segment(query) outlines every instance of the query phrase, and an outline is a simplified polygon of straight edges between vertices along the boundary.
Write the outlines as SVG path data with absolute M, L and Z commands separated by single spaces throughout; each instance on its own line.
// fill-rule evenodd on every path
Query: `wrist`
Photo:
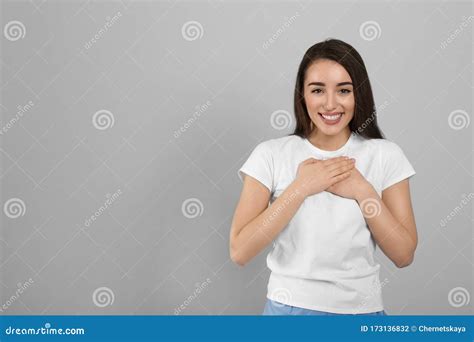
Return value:
M 290 185 L 293 191 L 305 199 L 309 195 L 307 191 L 307 188 L 305 183 L 297 179 L 295 179 Z
M 362 188 L 358 193 L 356 197 L 356 201 L 359 202 L 359 203 L 368 198 L 375 198 L 379 195 L 378 194 L 373 186 L 369 183 L 367 183 L 367 185 Z

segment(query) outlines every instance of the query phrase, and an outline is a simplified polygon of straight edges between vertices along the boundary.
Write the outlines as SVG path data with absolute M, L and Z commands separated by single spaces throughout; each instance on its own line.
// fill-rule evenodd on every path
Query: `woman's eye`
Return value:
M 323 89 L 318 89 L 320 88 L 316 89 L 315 89 L 310 92 L 315 93 L 319 94 L 323 92 Z M 342 92 L 344 94 L 348 94 L 352 91 L 349 89 L 341 89 L 340 92 Z

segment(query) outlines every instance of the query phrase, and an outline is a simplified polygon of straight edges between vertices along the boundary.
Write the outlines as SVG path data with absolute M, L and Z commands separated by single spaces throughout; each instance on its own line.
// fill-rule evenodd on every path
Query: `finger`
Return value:
M 340 174 L 330 179 L 330 184 L 331 186 L 336 183 L 341 181 L 349 177 L 351 173 L 351 171 L 347 171 L 347 172 Z
M 331 177 L 333 177 L 344 173 L 348 171 L 351 171 L 354 167 L 354 163 L 350 163 L 350 164 L 343 165 L 339 167 L 334 169 L 329 173 Z
M 353 167 L 355 165 L 355 161 L 351 159 L 347 160 L 345 160 L 331 164 L 332 165 L 327 166 L 327 170 L 330 172 L 334 172 L 333 171 L 341 168 L 347 166 Z
M 309 158 L 305 160 L 301 163 L 304 164 L 309 164 L 314 163 L 320 161 L 317 159 L 313 158 Z

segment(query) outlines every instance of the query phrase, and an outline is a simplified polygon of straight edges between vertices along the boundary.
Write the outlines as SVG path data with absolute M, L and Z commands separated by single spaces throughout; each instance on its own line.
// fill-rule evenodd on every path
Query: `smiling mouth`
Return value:
M 318 113 L 324 120 L 326 122 L 331 122 L 335 123 L 338 122 L 344 113 L 345 112 L 339 112 L 341 113 L 326 115 L 327 114 Z

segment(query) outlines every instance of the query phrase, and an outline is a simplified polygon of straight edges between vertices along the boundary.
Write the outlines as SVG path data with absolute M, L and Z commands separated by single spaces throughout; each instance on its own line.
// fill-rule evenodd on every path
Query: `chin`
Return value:
M 316 112 L 316 114 L 312 117 L 314 118 L 313 122 L 318 130 L 326 135 L 330 136 L 334 136 L 346 130 L 347 130 L 349 124 L 352 118 L 352 114 L 348 117 L 346 113 L 345 112 L 342 116 L 341 121 L 333 125 L 329 125 L 325 123 L 318 112 Z
M 320 132 L 324 133 L 324 135 L 331 136 L 336 136 L 340 134 L 343 130 L 342 129 L 334 130 L 321 129 Z
M 318 130 L 326 135 L 331 136 L 335 136 L 342 132 L 348 128 L 348 124 L 345 124 L 337 125 L 337 127 L 328 127 L 323 123 L 318 123 L 316 126 Z

